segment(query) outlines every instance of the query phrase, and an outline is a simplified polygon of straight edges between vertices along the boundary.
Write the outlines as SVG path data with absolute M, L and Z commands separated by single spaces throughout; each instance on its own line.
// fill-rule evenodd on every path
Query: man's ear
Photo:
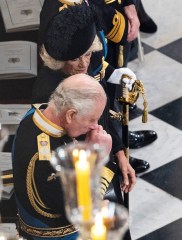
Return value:
M 65 119 L 66 117 L 66 122 L 69 124 L 75 119 L 77 111 L 75 110 L 77 109 L 70 109 L 66 112 Z

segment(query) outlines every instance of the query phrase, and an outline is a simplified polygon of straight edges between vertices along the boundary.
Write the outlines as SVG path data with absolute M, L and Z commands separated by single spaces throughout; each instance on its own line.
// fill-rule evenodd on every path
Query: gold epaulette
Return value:
M 115 10 L 116 12 L 113 18 L 112 25 L 113 23 L 113 28 L 111 30 L 106 36 L 107 38 L 113 42 L 118 43 L 120 42 L 123 36 L 125 29 L 126 25 L 124 16 L 121 13 L 116 10 Z

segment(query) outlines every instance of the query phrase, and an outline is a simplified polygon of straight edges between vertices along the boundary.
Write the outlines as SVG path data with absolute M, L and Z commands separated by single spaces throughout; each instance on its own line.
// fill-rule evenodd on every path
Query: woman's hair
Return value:
M 53 70 L 58 70 L 62 69 L 65 63 L 65 61 L 62 61 L 56 60 L 48 54 L 44 46 L 45 45 L 42 45 L 40 51 L 40 56 L 42 59 L 44 63 L 44 65 Z M 92 44 L 88 50 L 87 51 L 95 52 L 100 51 L 103 49 L 102 44 L 97 35 L 96 35 L 94 40 Z
M 77 111 L 78 115 L 86 115 L 90 112 L 94 105 L 101 101 L 106 103 L 106 95 L 103 88 L 102 87 L 96 80 L 89 76 L 85 74 L 78 74 L 72 76 L 67 79 L 72 78 L 72 83 L 67 83 L 66 79 L 60 84 L 52 94 L 49 101 L 49 104 L 54 107 L 55 110 L 57 114 L 63 114 L 68 110 L 73 108 Z M 79 82 L 80 78 L 82 82 Z M 78 80 L 78 81 L 73 82 L 75 81 L 73 80 Z

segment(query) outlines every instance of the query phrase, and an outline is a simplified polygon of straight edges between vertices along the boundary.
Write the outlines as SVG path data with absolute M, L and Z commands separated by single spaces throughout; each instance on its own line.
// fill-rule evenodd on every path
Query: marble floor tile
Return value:
M 158 49 L 158 51 L 164 54 L 181 63 L 182 63 L 182 55 L 181 51 L 178 50 L 181 49 L 182 49 L 182 38 L 181 38 L 177 40 L 168 44 L 163 47 Z
M 156 117 L 172 125 L 181 130 L 182 130 L 182 97 L 170 102 L 155 110 L 149 113 Z
M 141 117 L 139 117 L 131 121 L 130 122 L 129 129 L 132 130 L 151 130 L 149 129 L 156 131 L 158 135 L 158 139 L 156 140 L 151 144 L 145 147 L 138 149 L 130 149 L 129 151 L 131 156 L 148 161 L 150 164 L 150 169 L 147 171 L 150 171 L 167 163 L 182 156 L 182 148 L 180 143 L 182 142 L 182 131 L 163 121 L 149 114 L 148 119 L 148 123 L 141 123 Z
M 182 96 L 182 83 L 181 79 L 182 73 L 182 69 L 181 64 L 170 58 L 162 54 L 157 51 L 152 51 L 144 56 L 144 62 L 140 63 L 138 59 L 135 60 L 129 63 L 128 67 L 132 69 L 136 74 L 137 78 L 141 80 L 144 86 L 148 103 L 148 110 L 150 111 L 155 109 L 169 102 Z M 141 108 L 143 108 L 143 100 L 141 96 L 137 102 L 137 105 Z
M 131 230 L 132 240 L 135 240 L 168 224 L 182 217 L 182 201 L 174 197 L 151 184 L 139 178 L 138 178 L 136 186 L 130 194 L 130 202 Z M 166 238 L 160 238 L 154 240 L 163 240 Z
M 173 196 L 178 198 L 182 200 L 182 190 L 181 192 L 182 186 L 181 176 L 182 162 L 182 155 L 181 157 L 166 164 L 148 173 L 144 174 L 141 178 L 146 181 L 165 191 Z
M 155 231 L 150 233 L 145 236 L 138 239 L 139 240 L 152 240 L 156 239 L 163 240 L 161 239 L 169 240 L 173 239 L 174 240 L 181 240 L 182 238 L 182 233 L 181 229 L 182 225 L 182 218 L 180 219 L 175 221 Z
M 140 159 L 144 159 L 150 163 L 150 169 L 145 173 L 138 175 L 136 187 L 130 194 L 130 205 L 131 227 L 132 240 L 182 240 L 182 221 L 181 180 L 181 164 L 182 150 L 181 146 L 182 138 L 181 124 L 182 120 L 181 115 L 182 78 L 181 51 L 182 26 L 181 22 L 182 16 L 181 0 L 176 0 L 174 4 L 171 0 L 157 1 L 146 0 L 142 2 L 146 11 L 156 23 L 158 27 L 158 31 L 154 34 L 140 34 L 141 39 L 145 52 L 143 63 L 137 58 L 129 63 L 128 67 L 134 71 L 139 79 L 143 82 L 147 97 L 149 114 L 147 124 L 142 124 L 141 111 L 136 115 L 130 114 L 129 130 L 155 130 L 158 135 L 158 139 L 151 144 L 140 149 L 129 149 L 130 155 Z M 143 100 L 141 95 L 137 102 L 138 108 L 143 109 Z

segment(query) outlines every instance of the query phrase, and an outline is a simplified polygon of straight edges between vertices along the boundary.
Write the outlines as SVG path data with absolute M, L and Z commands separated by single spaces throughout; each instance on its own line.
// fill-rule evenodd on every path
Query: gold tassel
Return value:
M 144 107 L 142 118 L 142 122 L 145 123 L 148 121 L 148 115 L 147 106 L 147 102 L 145 99 L 143 103 Z
M 124 63 L 123 52 L 123 47 L 121 44 L 119 47 L 118 61 L 117 65 L 119 66 L 117 67 L 122 67 Z

